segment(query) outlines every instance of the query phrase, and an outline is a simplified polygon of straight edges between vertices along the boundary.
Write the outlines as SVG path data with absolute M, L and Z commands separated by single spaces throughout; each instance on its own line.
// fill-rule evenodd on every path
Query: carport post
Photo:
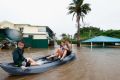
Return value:
M 91 48 L 92 50 L 92 45 L 93 45 L 91 41 Z
M 103 41 L 103 46 L 104 48 L 105 44 Z

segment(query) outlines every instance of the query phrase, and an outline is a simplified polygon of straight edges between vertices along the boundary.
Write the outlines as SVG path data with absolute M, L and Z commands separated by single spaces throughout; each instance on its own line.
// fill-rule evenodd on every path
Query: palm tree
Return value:
M 85 1 L 83 0 L 72 0 L 74 1 L 70 4 L 69 5 L 68 10 L 69 10 L 68 14 L 73 14 L 73 16 L 72 20 L 76 14 L 76 16 L 77 30 L 77 46 L 80 47 L 80 21 L 82 20 L 83 21 L 84 16 L 85 18 L 85 14 L 86 16 L 88 12 L 91 11 L 90 4 L 86 3 L 82 3 Z

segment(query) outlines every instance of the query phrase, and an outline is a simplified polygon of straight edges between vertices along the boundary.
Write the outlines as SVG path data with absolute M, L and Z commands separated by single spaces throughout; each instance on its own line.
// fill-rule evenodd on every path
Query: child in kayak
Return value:
M 66 46 L 64 48 L 65 50 L 60 60 L 62 60 L 67 56 L 71 54 L 72 50 L 72 45 L 68 39 L 65 40 L 65 44 Z
M 47 59 L 49 59 L 53 57 L 58 57 L 60 59 L 62 57 L 65 50 L 65 42 L 63 41 L 61 41 L 60 47 L 56 49 L 54 54 L 47 57 Z
M 23 56 L 24 50 L 24 45 L 25 47 L 24 42 L 20 41 L 17 43 L 17 48 L 14 50 L 12 54 L 14 63 L 17 67 L 22 67 L 20 66 L 24 67 L 23 66 L 27 67 L 33 65 L 40 65 L 38 63 L 31 58 L 26 58 Z

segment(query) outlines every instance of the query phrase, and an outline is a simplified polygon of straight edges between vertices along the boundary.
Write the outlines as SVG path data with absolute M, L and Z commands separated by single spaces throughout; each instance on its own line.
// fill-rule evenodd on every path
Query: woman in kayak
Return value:
M 65 50 L 65 46 L 66 46 L 64 41 L 61 41 L 60 47 L 55 50 L 55 54 L 48 56 L 47 59 L 49 59 L 53 57 L 58 57 L 60 59 L 63 55 Z
M 24 50 L 24 45 L 25 47 L 24 42 L 20 41 L 17 43 L 17 48 L 14 50 L 12 54 L 14 63 L 16 66 L 20 67 L 24 65 L 26 67 L 32 65 L 40 65 L 38 63 L 31 58 L 26 58 L 23 56 Z
M 60 60 L 62 60 L 67 56 L 71 54 L 72 50 L 72 45 L 68 39 L 66 39 L 65 42 L 66 47 L 64 47 L 65 50 Z

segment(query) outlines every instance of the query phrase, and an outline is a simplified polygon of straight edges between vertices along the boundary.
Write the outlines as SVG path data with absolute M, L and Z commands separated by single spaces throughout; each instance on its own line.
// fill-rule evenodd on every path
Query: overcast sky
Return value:
M 14 23 L 32 24 L 34 25 L 47 26 L 48 26 L 58 35 L 63 34 L 61 33 L 65 33 L 74 34 L 76 31 L 76 26 L 75 28 L 76 23 L 75 22 L 75 18 L 73 22 L 72 19 L 72 15 L 67 15 L 68 9 L 67 9 L 69 4 L 70 4 L 72 0 L 0 0 L 0 21 L 2 21 L 6 20 L 10 21 Z M 110 29 L 120 29 L 120 4 L 119 6 L 120 1 L 118 0 L 85 0 L 86 3 L 90 3 L 91 5 L 92 11 L 88 14 L 84 20 L 87 25 L 95 26 L 105 30 Z

